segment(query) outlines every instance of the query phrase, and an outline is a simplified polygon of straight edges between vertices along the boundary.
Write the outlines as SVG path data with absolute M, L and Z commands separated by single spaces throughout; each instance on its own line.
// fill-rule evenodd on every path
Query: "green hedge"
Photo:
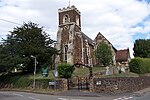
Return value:
M 150 59 L 148 58 L 142 58 L 139 57 L 132 59 L 129 64 L 130 71 L 136 73 L 141 74 L 150 73 Z
M 33 81 L 33 80 L 26 78 L 28 77 L 23 77 L 16 75 L 3 75 L 5 76 L 1 76 L 0 79 L 0 83 L 9 84 L 13 84 L 13 88 L 25 88 L 30 86 L 30 85 Z
M 59 77 L 64 78 L 70 78 L 71 77 L 74 70 L 74 69 L 70 64 L 64 63 L 59 65 L 58 65 L 57 69 L 59 76 Z
M 34 86 L 33 85 L 33 79 L 28 78 L 28 75 L 19 75 L 11 74 L 9 75 L 4 75 L 0 76 L 0 84 L 13 84 L 13 87 L 10 88 L 26 88 Z M 42 89 L 46 89 L 49 85 L 49 83 L 48 85 L 49 81 L 54 81 L 50 79 L 36 79 L 36 83 L 39 88 L 39 85 Z M 0 86 L 1 89 L 3 86 Z

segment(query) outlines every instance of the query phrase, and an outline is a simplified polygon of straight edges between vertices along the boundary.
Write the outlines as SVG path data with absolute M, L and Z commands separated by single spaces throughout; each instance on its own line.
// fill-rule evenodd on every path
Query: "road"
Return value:
M 122 95 L 118 96 L 120 95 L 114 96 L 109 96 L 93 97 L 82 97 L 74 96 L 76 97 L 69 96 L 71 97 L 66 96 L 62 96 L 50 95 L 42 94 L 28 93 L 22 92 L 6 91 L 8 92 L 4 91 L 0 91 L 0 100 L 150 100 L 150 93 L 148 93 L 138 96 L 139 95 L 135 96 L 137 95 L 132 95 L 120 96 Z

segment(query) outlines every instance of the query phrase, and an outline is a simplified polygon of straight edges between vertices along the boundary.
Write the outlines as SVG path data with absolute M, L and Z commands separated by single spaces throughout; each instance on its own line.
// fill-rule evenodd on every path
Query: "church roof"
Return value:
M 129 49 L 125 49 L 123 50 L 118 50 L 116 53 L 116 61 L 119 62 L 124 61 L 128 61 L 129 53 Z
M 87 40 L 90 45 L 94 45 L 93 44 L 94 41 L 85 34 L 82 32 L 82 34 L 83 38 Z
M 116 52 L 118 50 L 113 46 L 109 40 L 106 39 L 104 35 L 103 35 L 99 32 L 95 38 L 94 41 L 96 41 L 100 36 L 102 40 L 104 40 L 108 41 L 108 43 L 112 45 L 112 47 Z

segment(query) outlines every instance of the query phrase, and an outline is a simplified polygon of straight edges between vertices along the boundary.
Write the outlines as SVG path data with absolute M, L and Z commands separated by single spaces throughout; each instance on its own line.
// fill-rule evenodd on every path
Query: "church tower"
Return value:
M 80 32 L 81 30 L 81 26 L 80 11 L 74 6 L 69 7 L 60 9 L 58 9 L 59 21 L 57 36 L 57 42 L 55 46 L 59 51 L 60 49 L 60 55 L 57 56 L 55 62 L 57 66 L 60 63 L 67 63 L 74 64 L 74 43 L 76 32 Z
M 95 39 L 94 41 L 89 37 L 81 31 L 81 14 L 79 10 L 74 6 L 69 6 L 65 8 L 58 9 L 58 19 L 59 17 L 58 23 L 57 40 L 56 45 L 55 43 L 55 48 L 60 51 L 59 54 L 60 55 L 56 55 L 55 60 L 55 65 L 57 68 L 58 64 L 64 63 L 68 63 L 72 65 L 77 64 L 81 64 L 91 66 L 98 64 L 98 63 L 95 56 L 94 51 L 97 45 L 101 43 L 102 42 L 106 42 L 111 47 L 112 51 L 112 53 L 114 56 L 112 59 L 115 60 L 115 55 L 116 50 L 110 42 L 99 33 Z
M 70 6 L 72 7 L 69 7 L 61 9 L 58 10 L 59 16 L 59 28 L 63 28 L 67 29 L 68 28 L 69 29 L 71 25 L 75 25 L 75 30 L 73 31 L 81 31 L 81 24 L 80 15 L 80 11 L 74 6 Z

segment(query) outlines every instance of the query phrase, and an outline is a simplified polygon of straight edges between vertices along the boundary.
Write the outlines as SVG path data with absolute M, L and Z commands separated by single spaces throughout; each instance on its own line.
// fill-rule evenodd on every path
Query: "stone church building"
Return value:
M 59 22 L 57 36 L 57 42 L 55 46 L 59 51 L 60 49 L 60 55 L 57 55 L 55 62 L 56 66 L 61 63 L 67 63 L 74 64 L 79 63 L 88 65 L 92 66 L 98 64 L 94 55 L 94 51 L 99 43 L 103 42 L 107 43 L 110 47 L 112 52 L 113 58 L 112 56 L 113 64 L 114 65 L 116 65 L 116 53 L 117 51 L 109 41 L 100 33 L 98 33 L 98 34 L 94 40 L 93 40 L 86 35 L 86 34 L 82 32 L 81 28 L 81 14 L 79 10 L 74 6 L 60 9 L 58 9 L 59 18 Z

